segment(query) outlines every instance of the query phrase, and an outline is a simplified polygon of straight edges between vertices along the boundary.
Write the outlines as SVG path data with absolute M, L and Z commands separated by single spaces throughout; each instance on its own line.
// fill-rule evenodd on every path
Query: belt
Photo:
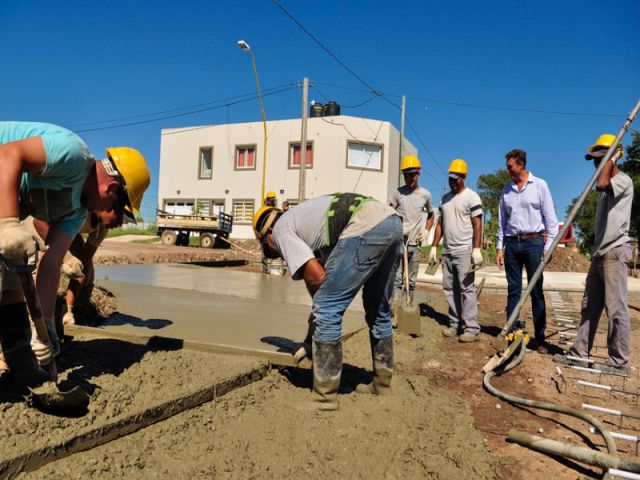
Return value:
M 537 232 L 520 234 L 512 236 L 507 236 L 504 238 L 510 240 L 523 241 L 543 236 L 546 233 L 543 231 L 539 231 L 541 232 Z

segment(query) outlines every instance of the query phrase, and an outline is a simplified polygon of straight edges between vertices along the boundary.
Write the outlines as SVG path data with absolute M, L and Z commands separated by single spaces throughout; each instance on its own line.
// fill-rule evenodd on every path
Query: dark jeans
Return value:
M 516 239 L 505 238 L 504 245 L 504 260 L 508 286 L 507 319 L 511 315 L 521 297 L 522 287 L 522 267 L 525 267 L 528 281 L 532 277 L 541 261 L 544 249 L 544 240 L 542 236 L 536 238 L 520 241 Z M 531 292 L 532 314 L 534 322 L 535 338 L 538 343 L 544 342 L 546 325 L 546 310 L 543 289 L 543 277 L 541 276 Z

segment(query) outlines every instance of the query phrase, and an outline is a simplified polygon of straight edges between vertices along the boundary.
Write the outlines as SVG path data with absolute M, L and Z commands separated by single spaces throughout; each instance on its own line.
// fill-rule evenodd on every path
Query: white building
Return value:
M 162 130 L 160 157 L 158 208 L 176 213 L 190 214 L 195 210 L 205 214 L 222 210 L 235 216 L 232 238 L 253 238 L 251 222 L 254 212 L 262 205 L 261 190 L 263 159 L 263 122 L 205 126 Z M 390 122 L 341 115 L 337 116 L 308 118 L 307 131 L 307 159 L 305 198 L 337 192 L 355 192 L 372 196 L 385 203 L 398 185 L 400 133 Z M 265 192 L 276 191 L 279 207 L 285 200 L 294 206 L 297 202 L 299 188 L 301 119 L 267 121 L 267 159 Z M 416 148 L 405 140 L 405 154 L 417 154 Z

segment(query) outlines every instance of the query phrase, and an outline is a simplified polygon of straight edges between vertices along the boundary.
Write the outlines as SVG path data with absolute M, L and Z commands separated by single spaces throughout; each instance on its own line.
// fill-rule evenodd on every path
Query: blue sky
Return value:
M 402 94 L 407 95 L 407 115 L 430 153 L 409 129 L 406 137 L 418 147 L 425 172 L 420 181 L 439 198 L 446 180 L 444 172 L 452 158 L 463 157 L 470 166 L 470 184 L 474 186 L 478 175 L 504 167 L 503 153 L 515 147 L 527 150 L 531 172 L 548 180 L 560 218 L 569 200 L 580 192 L 593 170 L 582 158 L 585 150 L 601 132 L 617 133 L 630 109 L 640 97 L 640 32 L 640 2 L 634 0 L 608 2 L 584 0 L 401 2 L 332 1 L 316 2 L 284 0 L 280 3 L 365 82 L 398 106 Z M 249 57 L 235 43 L 244 38 L 254 50 L 263 89 L 298 82 L 305 76 L 316 82 L 309 99 L 334 99 L 345 106 L 358 104 L 371 97 L 364 86 L 317 45 L 270 0 L 236 2 L 220 1 L 69 1 L 25 0 L 4 5 L 0 17 L 0 102 L 2 119 L 44 121 L 67 126 L 77 131 L 150 119 L 146 117 L 97 124 L 93 123 L 191 106 L 256 92 Z M 140 149 L 150 163 L 153 179 L 141 213 L 151 219 L 156 204 L 160 132 L 162 128 L 261 120 L 257 99 L 245 103 L 149 123 L 79 133 L 98 158 L 108 146 L 126 145 Z M 301 90 L 297 88 L 265 98 L 266 115 L 269 120 L 300 117 Z M 356 109 L 342 108 L 345 114 L 392 121 L 399 128 L 400 112 L 383 99 L 376 98 Z M 599 115 L 561 115 L 529 112 L 518 109 L 590 113 Z M 439 102 L 481 105 L 492 108 L 470 107 Z

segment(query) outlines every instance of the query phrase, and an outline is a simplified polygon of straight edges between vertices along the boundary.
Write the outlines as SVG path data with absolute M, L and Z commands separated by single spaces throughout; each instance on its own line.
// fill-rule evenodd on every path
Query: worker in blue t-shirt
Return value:
M 150 181 L 149 171 L 143 156 L 136 150 L 123 147 L 107 149 L 107 157 L 97 162 L 84 142 L 73 132 L 55 125 L 33 122 L 0 122 L 0 253 L 6 261 L 18 263 L 37 253 L 35 233 L 29 223 L 21 221 L 30 215 L 36 219 L 47 223 L 50 227 L 45 241 L 46 247 L 39 264 L 36 279 L 36 286 L 51 343 L 47 345 L 31 332 L 23 291 L 18 277 L 0 266 L 0 342 L 5 360 L 18 387 L 33 386 L 47 379 L 47 374 L 39 367 L 49 363 L 59 352 L 59 344 L 54 325 L 55 302 L 60 275 L 60 267 L 74 237 L 83 225 L 88 211 L 115 211 L 121 216 L 126 211 L 137 213 L 144 192 Z

